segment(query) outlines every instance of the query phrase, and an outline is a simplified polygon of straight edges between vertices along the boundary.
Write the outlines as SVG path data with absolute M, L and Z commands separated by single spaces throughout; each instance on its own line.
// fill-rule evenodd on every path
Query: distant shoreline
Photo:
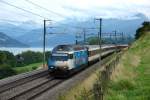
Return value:
M 8 51 L 14 54 L 15 55 L 19 54 L 23 52 L 31 50 L 29 51 L 42 52 L 43 52 L 43 48 L 41 47 L 24 47 L 26 48 L 20 47 L 0 47 L 0 51 Z M 45 51 L 51 51 L 53 47 L 49 47 L 45 49 L 47 50 Z

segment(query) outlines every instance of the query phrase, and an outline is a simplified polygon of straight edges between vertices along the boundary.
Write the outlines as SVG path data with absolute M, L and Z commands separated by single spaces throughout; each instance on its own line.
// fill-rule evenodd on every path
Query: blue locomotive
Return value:
M 48 67 L 49 71 L 55 73 L 55 75 L 66 75 L 82 69 L 83 68 L 85 68 L 89 63 L 93 61 L 98 60 L 99 56 L 99 54 L 100 50 L 98 45 L 84 45 L 86 46 L 80 45 L 59 45 L 55 47 L 52 51 L 51 57 L 49 57 L 48 62 Z M 103 56 L 107 54 L 109 54 L 115 51 L 115 46 L 109 45 L 111 46 L 102 46 L 102 51 L 101 49 L 102 55 Z

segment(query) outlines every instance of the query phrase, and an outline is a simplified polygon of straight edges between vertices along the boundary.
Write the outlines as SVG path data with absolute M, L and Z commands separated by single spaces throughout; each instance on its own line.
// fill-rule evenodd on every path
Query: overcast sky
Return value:
M 148 0 L 0 0 L 0 21 L 5 20 L 5 21 L 9 20 L 22 21 L 28 21 L 32 22 L 41 23 L 41 22 L 43 18 L 23 11 L 16 8 L 10 6 L 6 4 L 2 3 L 2 1 L 8 2 L 8 3 L 24 9 L 35 13 L 40 15 L 45 18 L 54 20 L 55 21 L 60 21 L 71 18 L 71 19 L 84 20 L 88 18 L 100 17 L 105 18 L 113 18 L 126 19 L 130 19 L 137 18 L 134 16 L 138 13 L 141 13 L 150 18 L 150 12 L 149 14 L 150 8 L 150 1 Z M 51 10 L 49 11 L 47 11 L 36 6 L 32 4 L 31 3 L 31 2 L 41 6 L 45 8 Z M 53 13 L 49 12 L 52 11 L 55 13 Z M 53 14 L 56 13 L 58 14 Z

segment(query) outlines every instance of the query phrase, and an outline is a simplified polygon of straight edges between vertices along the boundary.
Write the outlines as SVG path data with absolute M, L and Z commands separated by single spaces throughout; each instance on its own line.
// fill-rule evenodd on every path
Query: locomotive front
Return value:
M 51 57 L 48 59 L 48 67 L 49 71 L 63 70 L 66 71 L 64 70 L 69 70 L 69 64 L 68 66 L 69 62 L 69 59 L 71 59 L 71 53 L 70 55 L 71 47 L 67 45 L 59 45 L 55 47 L 52 51 Z
M 52 54 L 50 58 L 48 60 L 48 67 L 49 71 L 54 73 L 59 74 L 62 72 L 63 73 L 67 73 L 65 72 L 69 73 L 71 72 L 71 73 L 78 69 L 80 69 L 82 65 L 87 65 L 88 63 L 88 52 L 87 48 L 79 45 L 59 45 L 57 46 L 52 50 Z

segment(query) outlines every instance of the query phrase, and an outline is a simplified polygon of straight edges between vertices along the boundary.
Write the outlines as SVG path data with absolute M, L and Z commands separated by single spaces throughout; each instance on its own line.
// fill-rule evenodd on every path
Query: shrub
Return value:
M 114 90 L 131 90 L 135 88 L 134 84 L 130 81 L 128 80 L 124 80 L 126 79 L 122 80 L 118 80 L 117 82 L 111 82 L 110 85 L 113 89 Z
M 99 38 L 97 37 L 89 37 L 87 40 L 88 44 L 91 45 L 98 45 L 99 43 Z M 107 41 L 101 40 L 103 41 L 100 42 L 105 43 L 109 42 Z
M 37 66 L 33 66 L 32 68 L 33 70 L 37 69 Z
M 10 67 L 15 67 L 16 63 L 16 59 L 14 55 L 11 53 L 7 51 L 0 51 L 0 64 L 6 64 L 12 66 Z
M 22 66 L 34 63 L 41 62 L 43 58 L 42 59 L 43 54 L 39 52 L 28 51 L 24 52 L 23 53 L 16 56 L 17 57 L 21 57 L 19 58 L 23 60 L 18 60 L 17 65 L 18 66 Z
M 1 64 L 0 67 L 0 79 L 10 76 L 17 74 L 16 73 L 9 65 L 5 64 Z

